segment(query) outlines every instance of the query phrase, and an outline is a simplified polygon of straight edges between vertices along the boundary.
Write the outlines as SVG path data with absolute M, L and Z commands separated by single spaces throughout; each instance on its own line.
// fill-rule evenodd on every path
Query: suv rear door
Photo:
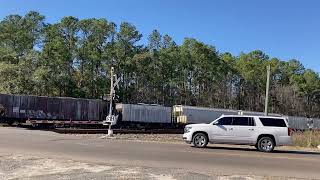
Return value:
M 255 121 L 253 117 L 241 116 L 235 117 L 233 117 L 232 128 L 232 134 L 234 142 L 234 143 L 241 144 L 254 144 L 256 139 L 256 125 Z

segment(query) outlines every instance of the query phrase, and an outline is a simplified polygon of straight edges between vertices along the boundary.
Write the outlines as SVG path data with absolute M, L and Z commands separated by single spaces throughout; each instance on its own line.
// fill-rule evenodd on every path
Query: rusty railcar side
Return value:
M 94 121 L 100 121 L 106 118 L 106 114 L 108 111 L 108 102 L 100 100 L 90 99 L 86 99 L 63 97 L 54 97 L 34 96 L 14 95 L 0 94 L 0 106 L 3 110 L 0 109 L 0 111 L 4 111 L 1 118 L 4 119 L 24 120 L 29 119 L 54 120 Z

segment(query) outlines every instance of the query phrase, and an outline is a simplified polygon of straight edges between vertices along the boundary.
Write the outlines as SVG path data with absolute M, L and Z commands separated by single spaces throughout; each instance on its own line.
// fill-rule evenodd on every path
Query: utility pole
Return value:
M 266 117 L 268 114 L 268 106 L 269 94 L 270 78 L 270 70 L 271 68 L 269 64 L 267 67 L 267 75 L 266 90 L 265 105 L 265 110 L 264 112 Z

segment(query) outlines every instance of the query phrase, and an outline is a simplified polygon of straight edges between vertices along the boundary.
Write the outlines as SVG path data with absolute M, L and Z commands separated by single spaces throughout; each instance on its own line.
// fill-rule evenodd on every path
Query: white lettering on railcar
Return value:
M 19 107 L 13 107 L 13 113 L 19 113 Z

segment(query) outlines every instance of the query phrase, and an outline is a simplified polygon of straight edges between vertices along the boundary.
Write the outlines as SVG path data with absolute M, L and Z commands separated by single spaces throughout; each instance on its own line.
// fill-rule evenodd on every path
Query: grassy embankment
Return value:
M 320 131 L 307 131 L 303 132 L 296 132 L 292 134 L 293 145 L 303 147 L 308 147 L 312 148 L 316 147 L 320 145 Z

